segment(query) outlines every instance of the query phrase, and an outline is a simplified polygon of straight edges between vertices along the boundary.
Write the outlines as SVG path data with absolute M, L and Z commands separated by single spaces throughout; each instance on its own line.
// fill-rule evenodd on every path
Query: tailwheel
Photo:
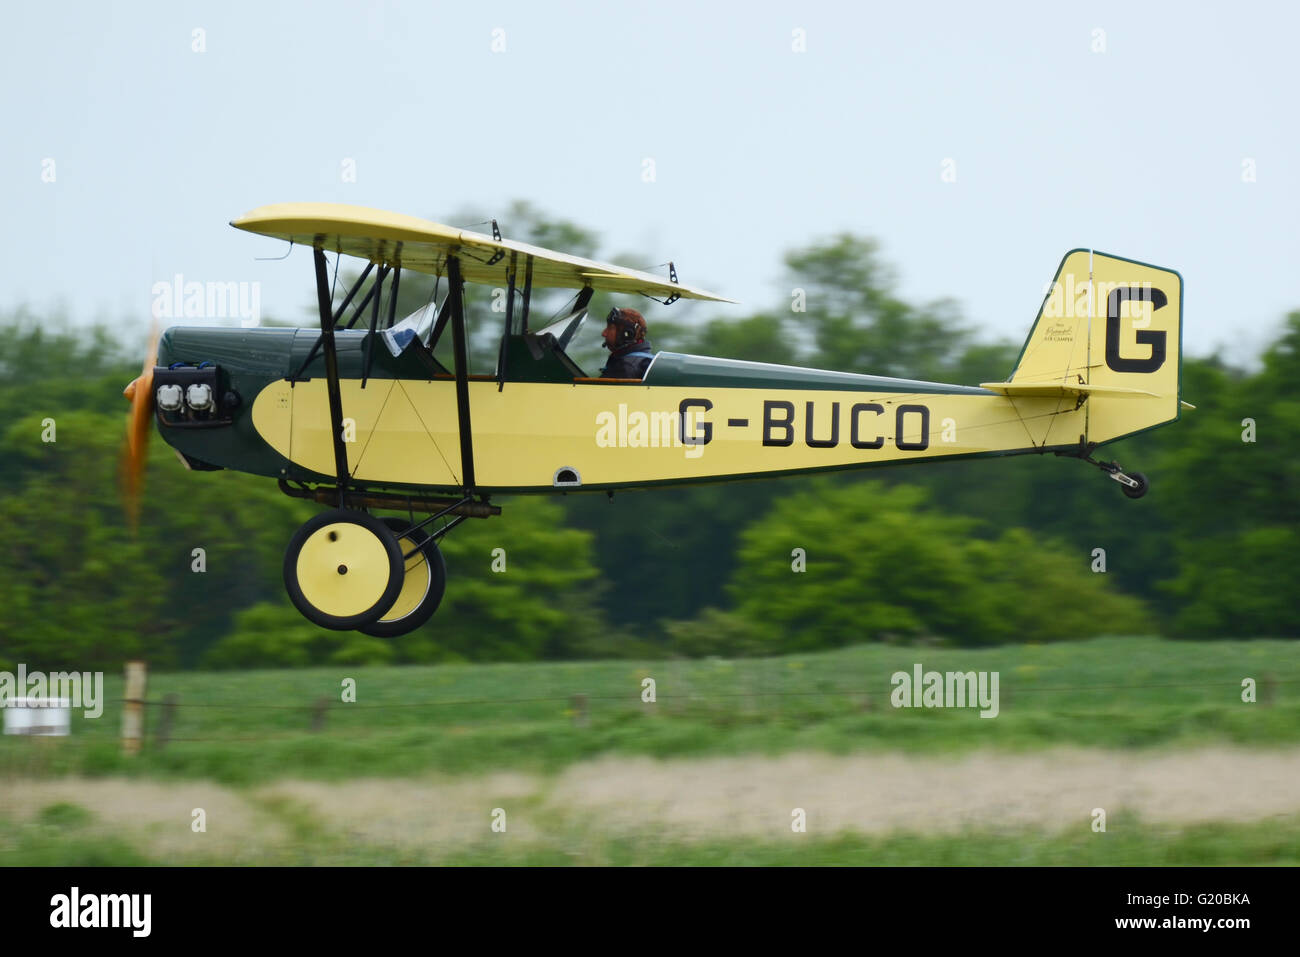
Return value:
M 1125 473 L 1125 477 L 1130 481 L 1121 483 L 1123 494 L 1130 498 L 1135 499 L 1140 498 L 1145 495 L 1149 487 L 1148 481 L 1145 475 L 1139 472 Z
M 354 629 L 376 622 L 392 608 L 402 589 L 404 579 L 402 549 L 395 534 L 384 522 L 364 512 L 338 509 L 321 513 L 302 525 L 292 538 L 286 550 L 283 573 L 286 589 L 293 603 L 306 618 L 322 627 L 338 630 Z
M 1125 472 L 1118 461 L 1102 462 L 1092 457 L 1091 452 L 1097 445 L 1087 443 L 1085 437 L 1081 435 L 1077 451 L 1057 451 L 1055 455 L 1067 455 L 1078 458 L 1100 469 L 1119 484 L 1124 495 L 1131 499 L 1138 499 L 1144 496 L 1149 488 L 1149 481 L 1142 472 Z
M 1114 480 L 1120 484 L 1123 494 L 1131 499 L 1138 499 L 1145 495 L 1149 487 L 1149 483 L 1144 473 L 1136 472 L 1126 473 L 1117 461 L 1106 463 L 1100 463 L 1094 462 Z
M 445 590 L 446 576 L 445 563 L 436 542 L 422 529 L 418 529 L 405 519 L 386 517 L 381 520 L 397 537 L 402 554 L 406 555 L 401 589 L 391 608 L 376 621 L 357 628 L 364 634 L 386 638 L 404 635 L 424 624 L 438 608 Z

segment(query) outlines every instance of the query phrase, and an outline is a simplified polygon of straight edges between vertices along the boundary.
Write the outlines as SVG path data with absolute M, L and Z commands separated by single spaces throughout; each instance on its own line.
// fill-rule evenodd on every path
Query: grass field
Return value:
M 1020 749 L 1062 745 L 1120 748 L 1214 742 L 1263 747 L 1300 743 L 1300 641 L 1171 642 L 1148 638 L 1111 638 L 1092 641 L 973 650 L 878 646 L 768 659 L 338 668 L 288 671 L 157 674 L 149 677 L 146 746 L 138 758 L 124 758 L 119 747 L 122 678 L 106 676 L 104 715 L 95 721 L 74 714 L 72 736 L 59 742 L 5 739 L 0 743 L 0 775 L 119 774 L 213 779 L 228 784 L 253 784 L 289 775 L 327 779 L 512 769 L 549 771 L 605 754 L 671 757 L 814 750 L 840 754 L 879 748 L 926 754 L 983 748 Z M 1000 672 L 1000 715 L 981 720 L 974 710 L 894 709 L 890 704 L 890 676 L 919 662 L 928 670 Z M 160 749 L 157 739 L 163 697 L 178 695 L 170 743 Z M 323 698 L 331 701 L 321 732 L 311 733 L 312 704 Z M 1259 682 L 1259 704 L 1241 702 L 1244 677 Z M 342 682 L 350 677 L 356 684 L 356 703 L 341 702 Z M 641 701 L 645 677 L 656 680 L 656 703 Z M 586 719 L 576 713 L 575 695 L 586 695 Z
M 896 863 L 965 864 L 1300 863 L 1300 642 L 1182 642 L 1113 637 L 1087 642 L 972 650 L 874 645 L 772 659 L 327 669 L 150 675 L 147 743 L 136 758 L 120 753 L 121 678 L 108 678 L 104 715 L 95 721 L 74 715 L 72 736 L 61 740 L 0 740 L 0 847 L 7 863 Z M 918 662 L 927 670 L 1000 672 L 1000 714 L 989 721 L 968 710 L 894 709 L 889 676 Z M 161 701 L 170 693 L 178 700 L 169 742 L 160 743 Z M 512 814 L 508 837 L 488 829 L 488 813 L 499 804 Z M 1091 832 L 1087 813 L 1099 803 L 1111 816 L 1106 835 Z M 809 806 L 809 834 L 791 833 L 790 808 Z M 188 825 L 196 806 L 212 815 L 209 830 L 197 836 Z M 1242 678 L 1258 681 L 1258 703 L 1242 703 Z M 314 704 L 330 700 L 321 729 L 311 730 Z M 642 680 L 655 679 L 657 701 L 642 702 Z M 356 702 L 340 700 L 347 679 L 356 681 Z

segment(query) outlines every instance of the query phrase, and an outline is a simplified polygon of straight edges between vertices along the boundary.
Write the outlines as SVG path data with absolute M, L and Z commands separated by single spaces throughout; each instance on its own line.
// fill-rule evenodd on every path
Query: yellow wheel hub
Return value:
M 402 588 L 393 606 L 379 621 L 384 622 L 392 622 L 400 620 L 413 613 L 428 593 L 432 584 L 432 572 L 422 550 L 406 559 Z M 399 544 L 404 555 L 410 552 L 418 546 L 410 537 L 400 537 Z
M 304 599 L 323 613 L 343 618 L 363 614 L 378 603 L 389 585 L 390 561 L 384 543 L 369 529 L 356 523 L 339 522 L 325 525 L 313 532 L 302 545 L 296 563 L 296 578 Z

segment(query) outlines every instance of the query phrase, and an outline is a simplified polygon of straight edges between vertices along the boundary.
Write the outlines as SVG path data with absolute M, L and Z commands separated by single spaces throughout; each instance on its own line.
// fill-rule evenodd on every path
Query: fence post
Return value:
M 325 696 L 321 696 L 315 703 L 312 710 L 312 717 L 310 730 L 314 733 L 322 731 L 324 727 L 326 714 L 330 706 L 330 699 Z
M 147 679 L 147 667 L 144 661 L 130 661 L 125 664 L 125 686 L 122 725 L 122 738 L 123 754 L 134 755 L 139 753 L 143 731 L 143 710 Z
M 165 748 L 169 740 L 173 727 L 178 700 L 178 694 L 169 692 L 163 699 L 161 715 L 156 740 L 156 748 L 160 751 Z
M 574 724 L 579 727 L 584 727 L 588 726 L 588 695 L 584 693 L 577 693 L 571 696 L 571 709 L 574 714 Z

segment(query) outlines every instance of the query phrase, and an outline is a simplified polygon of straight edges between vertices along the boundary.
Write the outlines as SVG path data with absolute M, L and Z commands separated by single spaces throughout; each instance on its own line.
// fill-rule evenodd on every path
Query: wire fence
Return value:
M 656 679 L 653 694 L 646 694 L 642 673 L 622 680 L 618 690 L 586 684 L 589 690 L 558 690 L 557 683 L 582 688 L 583 676 L 547 678 L 548 693 L 520 695 L 441 695 L 395 700 L 343 701 L 339 689 L 327 696 L 302 687 L 261 691 L 257 696 L 215 698 L 186 684 L 163 696 L 146 697 L 143 671 L 133 676 L 138 684 L 127 683 L 127 693 L 106 699 L 123 711 L 122 744 L 130 754 L 149 743 L 153 750 L 187 743 L 260 744 L 322 735 L 333 740 L 374 740 L 435 730 L 445 733 L 481 732 L 532 724 L 554 730 L 560 720 L 579 728 L 607 727 L 635 713 L 729 725 L 775 721 L 812 723 L 860 713 L 877 718 L 914 709 L 891 707 L 897 687 L 845 686 L 844 671 L 776 671 L 762 666 L 727 674 L 693 671 L 672 665 Z M 1163 706 L 1192 711 L 1251 700 L 1264 707 L 1278 703 L 1282 689 L 1300 684 L 1300 678 L 1268 671 L 1255 675 L 1255 699 L 1243 695 L 1243 678 L 1224 678 L 1049 684 L 1001 672 L 994 709 L 999 713 L 1021 710 L 1026 701 L 1033 716 L 1056 712 L 1082 721 L 1091 718 L 1122 719 L 1126 707 L 1136 716 Z M 116 733 L 113 720 L 84 725 L 99 740 Z M 947 706 L 938 710 L 956 711 L 982 707 L 973 684 L 964 709 Z M 270 694 L 304 696 L 300 702 L 264 700 Z
M 1165 682 L 1130 684 L 1104 684 L 1057 686 L 1042 686 L 1001 684 L 1001 693 L 1014 695 L 1045 693 L 1074 694 L 1102 691 L 1139 691 L 1159 689 L 1241 689 L 1241 682 L 1220 680 L 1207 682 Z M 736 691 L 712 691 L 704 693 L 670 694 L 656 693 L 656 702 L 783 697 L 846 697 L 890 696 L 895 689 L 853 689 L 815 689 Z M 572 702 L 573 693 L 533 697 L 428 699 L 406 702 L 364 703 L 348 702 L 348 709 L 399 710 L 432 707 L 457 707 Z M 205 701 L 188 703 L 184 707 L 242 710 L 278 710 L 301 711 L 312 708 L 313 704 L 271 704 L 243 701 Z M 614 694 L 583 694 L 590 701 L 622 701 L 639 705 L 644 703 L 639 691 Z M 1262 688 L 1300 683 L 1300 678 L 1276 679 L 1265 677 L 1259 682 Z M 146 706 L 161 706 L 165 701 L 148 699 L 137 702 Z M 111 700 L 122 703 L 137 699 L 116 698 Z
M 755 721 L 807 717 L 815 719 L 843 712 L 842 702 L 856 702 L 856 710 L 881 715 L 908 710 L 876 703 L 895 694 L 896 688 L 761 687 L 768 676 L 752 674 L 745 679 L 751 688 L 657 693 L 647 700 L 640 689 L 617 692 L 577 692 L 505 697 L 438 697 L 386 702 L 345 702 L 322 696 L 298 704 L 234 699 L 184 702 L 174 693 L 162 698 L 111 698 L 120 705 L 148 709 L 161 717 L 145 722 L 155 750 L 174 743 L 260 744 L 299 740 L 312 735 L 353 740 L 385 739 L 433 727 L 451 731 L 480 730 L 563 716 L 579 727 L 589 727 L 593 718 L 653 708 L 666 716 Z M 1065 696 L 1081 698 L 1103 693 L 1113 700 L 1109 710 L 1080 710 L 1076 703 L 1067 710 L 1072 717 L 1115 716 L 1113 701 L 1118 698 L 1128 705 L 1158 704 L 1151 693 L 1171 690 L 1205 692 L 1182 705 L 1220 705 L 1241 700 L 1241 680 L 1219 680 L 1039 685 L 1025 680 L 1000 683 L 998 708 L 1004 711 L 1023 696 L 1057 696 L 1056 707 Z M 180 711 L 203 714 L 231 713 L 301 715 L 308 719 L 296 727 L 245 727 L 212 734 L 200 726 L 185 734 L 176 734 Z M 457 711 L 453 724 L 361 724 L 347 719 L 349 715 L 411 714 L 421 712 L 443 715 Z M 1276 703 L 1280 688 L 1300 684 L 1300 678 L 1263 673 L 1257 681 L 1257 702 L 1264 707 Z M 550 705 L 563 710 L 539 713 L 538 708 Z M 689 684 L 678 675 L 674 684 Z M 967 707 L 979 707 L 974 699 Z

